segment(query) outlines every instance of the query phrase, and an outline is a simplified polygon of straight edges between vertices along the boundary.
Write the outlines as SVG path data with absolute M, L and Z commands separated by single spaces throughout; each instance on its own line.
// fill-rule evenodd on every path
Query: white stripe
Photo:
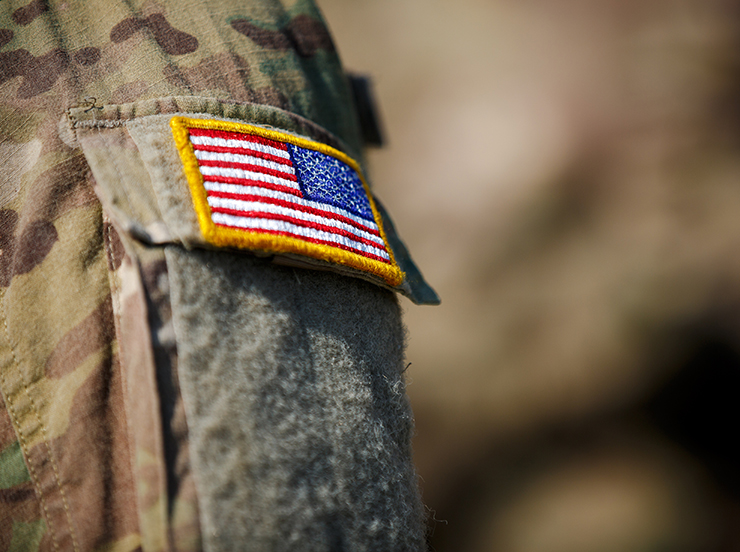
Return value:
M 206 136 L 195 136 L 191 135 L 190 140 L 193 145 L 200 145 L 248 149 L 265 153 L 288 159 L 290 158 L 288 151 L 257 143 L 244 140 L 225 139 Z
M 254 186 L 245 186 L 241 185 L 211 182 L 204 182 L 204 187 L 209 191 L 213 191 L 237 194 L 256 195 L 290 202 L 295 204 L 314 208 L 322 211 L 336 214 L 350 219 L 365 227 L 377 232 L 379 227 L 372 221 L 369 221 L 345 210 L 334 206 L 308 200 L 289 194 L 277 191 L 262 188 Z
M 208 202 L 211 207 L 215 207 L 226 208 L 241 211 L 256 211 L 283 215 L 302 220 L 341 229 L 351 233 L 356 236 L 361 237 L 376 243 L 381 247 L 385 247 L 383 240 L 378 236 L 363 231 L 353 226 L 335 219 L 327 218 L 310 213 L 288 208 L 278 205 L 260 202 L 252 202 L 227 198 L 209 197 Z
M 262 182 L 266 182 L 289 187 L 293 189 L 300 190 L 297 182 L 262 173 L 250 171 L 246 171 L 242 169 L 225 168 L 221 167 L 200 166 L 201 173 L 205 176 L 218 176 L 243 179 L 247 179 Z
M 241 163 L 255 165 L 278 171 L 286 174 L 295 175 L 295 171 L 291 165 L 282 164 L 249 155 L 225 153 L 211 152 L 195 150 L 196 157 L 201 160 L 215 161 L 233 163 Z
M 354 241 L 345 237 L 313 229 L 295 225 L 288 222 L 269 219 L 259 219 L 240 217 L 219 213 L 213 213 L 212 218 L 214 223 L 242 228 L 270 230 L 289 233 L 297 237 L 307 237 L 344 245 L 362 251 L 378 256 L 385 259 L 389 260 L 390 258 L 387 252 L 378 248 Z

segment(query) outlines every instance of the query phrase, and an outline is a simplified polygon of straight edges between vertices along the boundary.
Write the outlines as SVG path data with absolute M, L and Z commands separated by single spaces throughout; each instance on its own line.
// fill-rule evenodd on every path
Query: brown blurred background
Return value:
M 417 421 L 415 455 L 430 516 L 430 544 L 435 551 L 575 552 L 640 551 L 740 551 L 740 455 L 738 451 L 740 374 L 740 0 L 320 0 L 347 69 L 372 74 L 389 144 L 370 156 L 371 179 L 420 267 L 444 300 L 441 307 L 417 307 L 403 300 L 410 333 L 408 383 Z

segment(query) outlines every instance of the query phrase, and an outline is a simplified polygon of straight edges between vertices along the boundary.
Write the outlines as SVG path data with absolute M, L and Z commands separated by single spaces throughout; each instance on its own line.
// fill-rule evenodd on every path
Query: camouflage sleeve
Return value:
M 179 2 L 168 0 L 57 2 L 0 2 L 0 395 L 0 550 L 146 551 L 183 550 L 424 550 L 424 516 L 410 450 L 412 420 L 403 380 L 404 331 L 397 296 L 385 284 L 346 268 L 258 252 L 236 251 L 201 243 L 181 161 L 167 122 L 176 114 L 251 124 L 319 142 L 363 164 L 363 144 L 350 90 L 323 19 L 311 0 Z M 393 233 L 386 244 L 406 269 Z M 412 279 L 397 291 L 421 297 Z

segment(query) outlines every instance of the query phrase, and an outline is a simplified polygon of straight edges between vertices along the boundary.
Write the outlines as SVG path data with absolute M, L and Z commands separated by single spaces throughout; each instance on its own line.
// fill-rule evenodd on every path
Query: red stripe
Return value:
M 209 182 L 234 184 L 246 186 L 253 186 L 285 193 L 300 197 L 303 197 L 299 190 L 282 185 L 248 179 L 237 178 L 211 175 L 203 175 L 204 181 Z
M 254 157 L 263 159 L 277 163 L 292 166 L 291 160 L 255 150 L 244 148 L 238 148 L 215 146 L 199 145 L 193 144 L 194 149 L 198 151 L 203 151 L 221 153 L 227 153 L 243 155 L 248 155 Z
M 189 128 L 189 132 L 191 136 L 206 136 L 215 138 L 219 138 L 227 140 L 238 140 L 247 141 L 273 147 L 287 152 L 287 147 L 285 143 L 267 139 L 262 137 L 244 133 L 218 130 L 197 128 Z
M 256 195 L 231 193 L 230 192 L 207 191 L 208 197 L 216 197 L 257 202 L 273 204 L 284 207 L 333 219 L 345 223 L 374 235 L 380 237 L 380 233 L 376 230 L 363 225 L 350 218 L 335 213 L 293 203 L 292 202 L 279 199 Z
M 253 172 L 258 172 L 292 181 L 297 182 L 297 178 L 295 175 L 257 165 L 243 163 L 206 160 L 198 160 L 199 166 L 207 166 L 225 168 L 240 169 Z
M 303 220 L 286 215 L 256 211 L 242 211 L 233 209 L 217 207 L 211 207 L 211 211 L 215 213 L 222 213 L 246 218 L 267 219 L 279 220 L 292 223 L 301 226 L 323 231 L 328 233 L 340 235 L 357 242 L 380 249 L 385 249 L 375 242 L 355 235 L 348 231 L 338 228 L 314 222 Z
M 259 233 L 263 233 L 275 235 L 281 235 L 296 238 L 307 242 L 324 245 L 327 245 L 352 252 L 367 258 L 385 263 L 390 264 L 389 260 L 367 252 L 337 243 L 318 239 L 295 235 L 288 232 L 263 229 L 247 229 L 240 227 L 222 224 L 216 224 L 220 227 L 231 228 L 238 230 Z

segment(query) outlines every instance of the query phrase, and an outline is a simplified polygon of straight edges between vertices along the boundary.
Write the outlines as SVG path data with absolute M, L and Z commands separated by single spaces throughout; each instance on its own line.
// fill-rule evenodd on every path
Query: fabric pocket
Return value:
M 361 278 L 403 294 L 416 304 L 438 304 L 440 299 L 420 274 L 382 205 L 373 197 L 362 176 L 362 156 L 310 121 L 274 107 L 250 104 L 239 104 L 198 97 L 171 97 L 131 104 L 71 109 L 68 113 L 70 136 L 82 149 L 96 180 L 96 191 L 110 217 L 122 231 L 145 244 L 182 244 L 185 248 L 236 249 L 271 260 L 278 264 L 337 272 L 347 276 Z M 329 181 L 327 191 L 296 184 L 294 194 L 280 186 L 280 159 L 261 153 L 256 163 L 231 137 L 254 136 L 273 146 L 285 144 L 292 149 L 291 158 L 297 178 Z M 210 129 L 221 145 L 195 146 L 188 134 L 195 127 Z M 248 220 L 243 213 L 253 217 L 254 193 L 270 195 L 267 213 Z M 313 173 L 315 165 L 323 160 L 335 172 Z M 204 173 L 217 171 L 219 182 L 204 183 Z M 248 185 L 251 178 L 272 187 L 267 191 Z M 352 193 L 331 184 L 333 177 L 342 186 L 356 186 Z M 233 189 L 250 190 L 246 195 L 235 194 Z M 366 208 L 357 204 L 365 193 Z M 255 219 L 260 228 L 236 226 L 253 224 Z M 297 207 L 287 200 L 299 196 Z

